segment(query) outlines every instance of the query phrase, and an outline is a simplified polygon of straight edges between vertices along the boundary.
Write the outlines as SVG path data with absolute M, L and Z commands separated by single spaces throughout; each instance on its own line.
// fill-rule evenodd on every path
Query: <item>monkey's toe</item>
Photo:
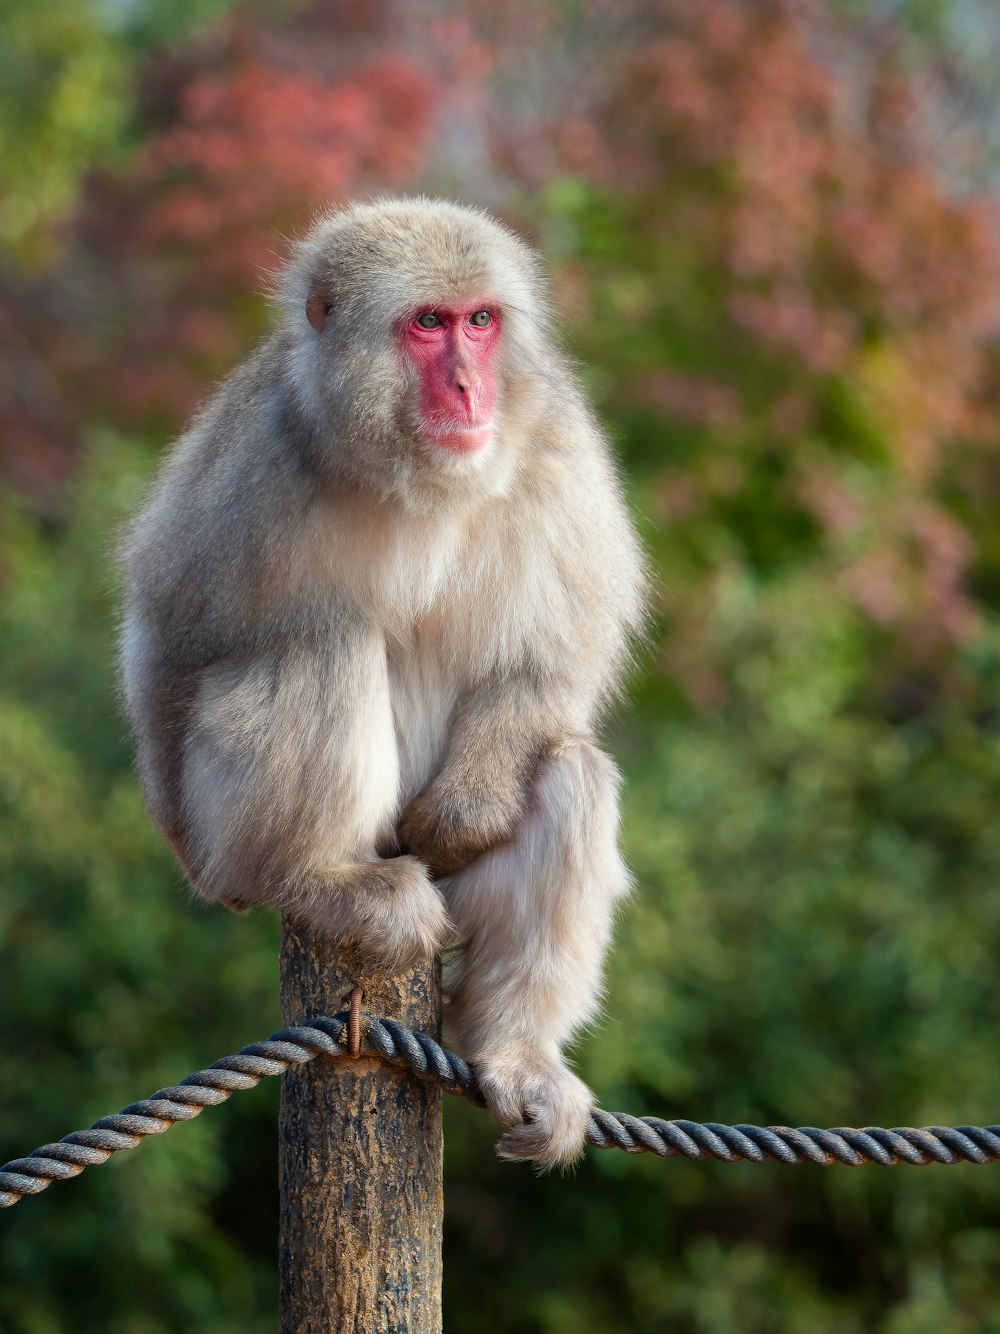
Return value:
M 498 1157 L 507 1161 L 532 1161 L 543 1174 L 557 1167 L 568 1168 L 576 1165 L 583 1153 L 589 1110 L 581 1125 L 574 1117 L 568 1121 L 555 1120 L 545 1116 L 536 1121 L 527 1122 L 511 1128 L 497 1141 L 496 1150 Z
M 491 1112 L 510 1127 L 497 1143 L 497 1155 L 508 1160 L 530 1160 L 546 1171 L 558 1166 L 569 1167 L 581 1156 L 594 1099 L 590 1089 L 558 1058 L 540 1065 L 529 1057 L 529 1063 L 520 1070 L 508 1069 L 502 1073 L 487 1064 L 480 1068 L 480 1085 Z

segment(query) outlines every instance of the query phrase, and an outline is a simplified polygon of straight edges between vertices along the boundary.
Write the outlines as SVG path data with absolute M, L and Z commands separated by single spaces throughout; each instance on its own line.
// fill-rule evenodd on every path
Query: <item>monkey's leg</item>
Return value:
M 299 915 L 319 930 L 356 941 L 364 953 L 389 965 L 407 965 L 436 952 L 450 931 L 445 905 L 425 866 L 412 856 L 379 858 L 376 851 L 391 835 L 398 804 L 398 758 L 383 645 L 378 633 L 344 613 L 328 641 L 298 643 L 246 664 L 224 664 L 203 674 L 196 697 L 182 772 L 186 846 L 193 883 L 201 894 L 239 908 L 265 902 Z
M 614 903 L 629 888 L 629 877 L 618 852 L 617 772 L 608 757 L 584 740 L 571 740 L 549 750 L 539 769 L 527 814 L 511 842 L 490 852 L 442 885 L 463 945 L 449 991 L 449 1022 L 462 1053 L 476 1065 L 490 1110 L 511 1127 L 498 1143 L 500 1156 L 533 1159 L 545 1166 L 572 1162 L 581 1151 L 593 1097 L 587 1087 L 567 1068 L 561 1046 L 596 1014 L 600 996 L 602 962 L 610 939 Z
M 427 869 L 415 858 L 407 856 L 340 862 L 333 860 L 318 865 L 314 858 L 322 852 L 315 848 L 313 861 L 272 875 L 274 887 L 269 892 L 247 880 L 242 890 L 221 897 L 228 907 L 240 912 L 260 901 L 269 902 L 297 916 L 323 932 L 355 943 L 365 955 L 394 970 L 409 967 L 436 954 L 452 931 L 442 895 L 430 879 Z M 211 896 L 211 888 L 202 877 L 197 884 L 201 892 Z

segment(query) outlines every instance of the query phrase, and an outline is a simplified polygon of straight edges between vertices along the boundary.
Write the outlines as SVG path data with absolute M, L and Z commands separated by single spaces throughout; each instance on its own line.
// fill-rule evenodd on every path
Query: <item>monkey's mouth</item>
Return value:
M 481 424 L 461 424 L 457 423 L 425 424 L 422 432 L 432 444 L 456 453 L 474 453 L 486 447 L 492 439 L 495 424 L 491 420 Z

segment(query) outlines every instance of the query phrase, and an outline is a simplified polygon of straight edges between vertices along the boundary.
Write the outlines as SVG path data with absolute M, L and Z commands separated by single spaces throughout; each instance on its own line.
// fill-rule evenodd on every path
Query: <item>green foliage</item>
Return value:
M 146 459 L 134 446 L 107 439 L 95 443 L 73 499 L 72 520 L 54 534 L 11 501 L 0 547 L 6 590 L 0 615 L 0 859 L 4 888 L 0 912 L 6 1040 L 0 1053 L 0 1140 L 12 1154 L 61 1135 L 177 1079 L 281 1023 L 276 996 L 277 923 L 265 915 L 243 921 L 193 906 L 141 806 L 114 689 L 113 533 L 137 502 Z M 5 1216 L 4 1280 L 0 1287 L 0 1329 L 34 1334 L 74 1327 L 128 1334 L 173 1330 L 268 1330 L 274 1323 L 259 1313 L 275 1300 L 276 1282 L 270 1264 L 276 1215 L 275 1087 L 143 1149 L 134 1162 L 113 1163 L 68 1195 L 35 1200 L 36 1209 Z
M 0 199 L 0 244 L 25 249 L 42 224 L 64 214 L 76 199 L 82 173 L 93 158 L 108 150 L 118 139 L 128 109 L 126 73 L 118 43 L 95 20 L 89 6 L 74 0 L 62 0 L 29 9 L 15 0 L 5 0 L 0 9 L 0 80 L 5 88 L 4 110 L 0 118 L 0 155 L 3 189 Z
M 119 155 L 133 116 L 133 71 L 137 59 L 154 47 L 189 30 L 192 22 L 214 17 L 234 7 L 235 0 L 185 0 L 162 7 L 144 0 L 122 6 L 97 0 L 50 0 L 44 5 L 25 5 L 22 0 L 0 0 L 0 81 L 6 93 L 0 110 L 0 245 L 23 259 L 37 260 L 48 254 L 52 243 L 51 224 L 62 222 L 75 202 L 86 174 L 95 164 Z

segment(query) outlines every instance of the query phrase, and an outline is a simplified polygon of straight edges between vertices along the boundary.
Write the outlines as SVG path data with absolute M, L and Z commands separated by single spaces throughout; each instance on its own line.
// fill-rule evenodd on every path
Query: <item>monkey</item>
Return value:
M 571 1163 L 581 1153 L 594 1096 L 569 1066 L 564 1046 L 596 1017 L 614 912 L 631 885 L 619 848 L 619 772 L 594 739 L 606 705 L 618 695 L 644 614 L 645 563 L 610 446 L 556 332 L 540 256 L 512 230 L 479 209 L 422 197 L 359 202 L 319 215 L 274 282 L 274 330 L 231 372 L 174 445 L 122 544 L 126 589 L 121 641 L 121 682 L 147 805 L 196 893 L 239 910 L 270 903 L 400 971 L 455 945 L 445 1007 L 450 1038 L 474 1068 L 490 1111 L 506 1127 L 497 1152 L 549 1167 Z

